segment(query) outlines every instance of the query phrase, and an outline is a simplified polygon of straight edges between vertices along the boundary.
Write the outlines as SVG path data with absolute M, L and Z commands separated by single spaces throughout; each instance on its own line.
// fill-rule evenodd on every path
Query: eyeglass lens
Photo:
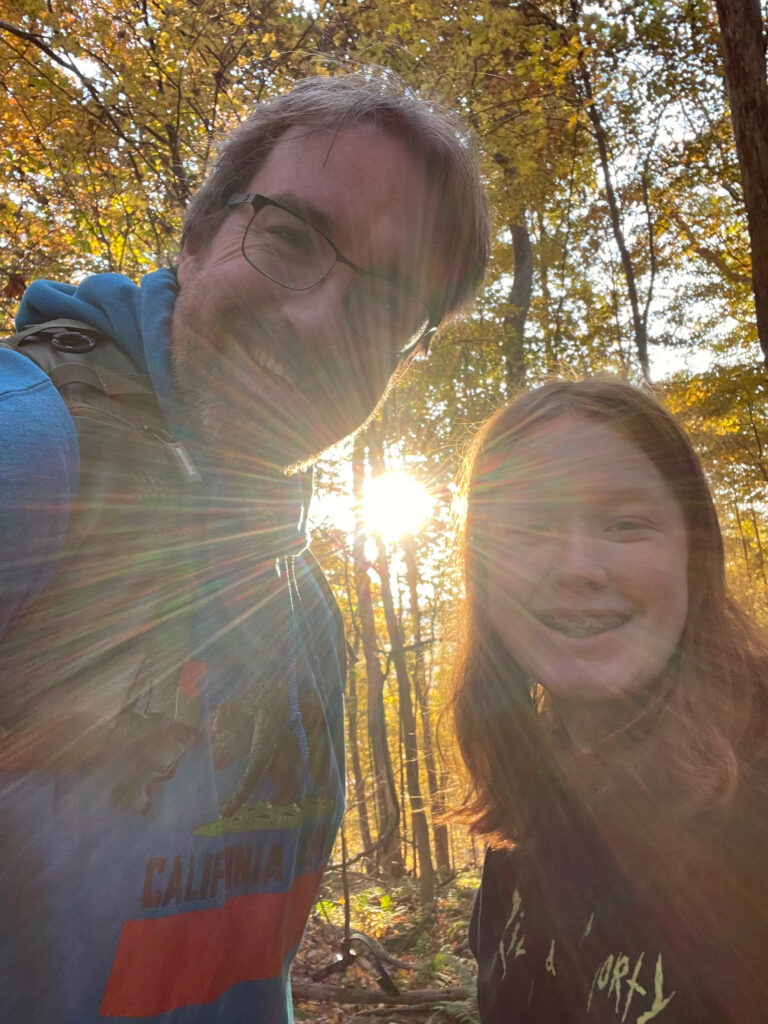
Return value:
M 300 217 L 273 205 L 266 205 L 254 213 L 243 241 L 243 254 L 250 264 L 262 274 L 281 286 L 297 290 L 307 290 L 322 281 L 332 269 L 338 258 L 334 248 L 326 238 Z M 407 343 L 426 328 L 429 320 L 429 312 L 425 304 L 395 283 L 373 274 L 358 272 L 347 296 L 347 316 L 351 329 L 373 345 L 396 353 L 407 347 Z

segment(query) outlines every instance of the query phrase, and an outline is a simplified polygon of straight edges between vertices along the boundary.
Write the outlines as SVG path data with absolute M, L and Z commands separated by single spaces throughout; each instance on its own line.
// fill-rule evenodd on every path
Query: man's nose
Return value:
M 568 588 L 578 588 L 586 586 L 601 587 L 607 582 L 607 569 L 603 555 L 603 546 L 598 538 L 590 531 L 579 525 L 565 526 L 561 527 L 551 551 L 550 575 L 557 585 Z
M 337 263 L 322 281 L 308 289 L 283 293 L 280 314 L 299 337 L 316 339 L 319 353 L 327 352 L 329 345 L 346 349 L 349 345 L 350 328 L 346 314 L 347 294 L 352 284 L 351 275 L 355 272 Z

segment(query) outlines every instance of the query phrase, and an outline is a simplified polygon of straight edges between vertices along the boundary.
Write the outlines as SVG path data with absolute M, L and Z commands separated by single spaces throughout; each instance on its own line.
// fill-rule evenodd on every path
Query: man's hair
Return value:
M 551 381 L 499 409 L 482 427 L 465 461 L 463 488 L 466 510 L 461 531 L 465 597 L 456 619 L 463 636 L 455 672 L 452 711 L 460 749 L 470 774 L 470 791 L 463 807 L 475 830 L 501 842 L 518 841 L 528 834 L 530 823 L 560 784 L 552 753 L 555 736 L 541 688 L 519 666 L 492 625 L 488 609 L 488 566 L 495 555 L 490 549 L 488 525 L 509 514 L 509 479 L 522 468 L 515 465 L 516 445 L 567 415 L 576 415 L 607 426 L 637 446 L 657 468 L 684 515 L 688 547 L 688 614 L 677 655 L 647 707 L 635 706 L 631 743 L 643 736 L 647 757 L 630 750 L 635 777 L 651 788 L 660 779 L 672 784 L 676 797 L 691 805 L 731 794 L 738 779 L 740 749 L 755 709 L 766 699 L 765 647 L 726 593 L 723 542 L 714 503 L 702 466 L 684 430 L 650 393 L 612 378 L 597 378 L 580 381 Z M 619 743 L 619 771 L 625 770 Z
M 355 127 L 370 127 L 390 134 L 424 155 L 428 176 L 439 198 L 441 236 L 445 241 L 449 277 L 441 294 L 432 299 L 439 320 L 460 307 L 474 295 L 482 280 L 490 252 L 491 228 L 487 199 L 481 182 L 477 150 L 469 128 L 455 115 L 433 101 L 421 99 L 392 74 L 351 74 L 332 77 L 313 77 L 298 82 L 291 90 L 259 105 L 225 142 L 213 171 L 192 200 L 186 213 L 181 242 L 193 252 L 206 249 L 228 212 L 227 201 L 234 193 L 246 191 L 248 183 L 266 160 L 283 133 L 295 127 L 336 132 Z

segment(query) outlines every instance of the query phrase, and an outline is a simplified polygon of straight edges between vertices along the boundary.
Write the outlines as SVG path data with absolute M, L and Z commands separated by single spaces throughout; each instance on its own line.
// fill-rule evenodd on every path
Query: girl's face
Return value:
M 635 692 L 657 678 L 671 659 L 682 636 L 688 610 L 687 537 L 682 511 L 659 471 L 640 449 L 608 426 L 577 414 L 562 415 L 517 444 L 499 471 L 507 476 L 495 489 L 481 525 L 485 538 L 488 615 L 504 644 L 523 670 L 560 700 L 598 700 Z

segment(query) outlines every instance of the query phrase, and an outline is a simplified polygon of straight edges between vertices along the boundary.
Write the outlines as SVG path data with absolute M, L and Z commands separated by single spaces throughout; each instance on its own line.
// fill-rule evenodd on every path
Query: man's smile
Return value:
M 272 355 L 266 351 L 260 348 L 253 348 L 250 353 L 254 363 L 268 372 L 286 382 L 294 388 L 298 389 L 298 382 L 294 374 L 290 371 Z

